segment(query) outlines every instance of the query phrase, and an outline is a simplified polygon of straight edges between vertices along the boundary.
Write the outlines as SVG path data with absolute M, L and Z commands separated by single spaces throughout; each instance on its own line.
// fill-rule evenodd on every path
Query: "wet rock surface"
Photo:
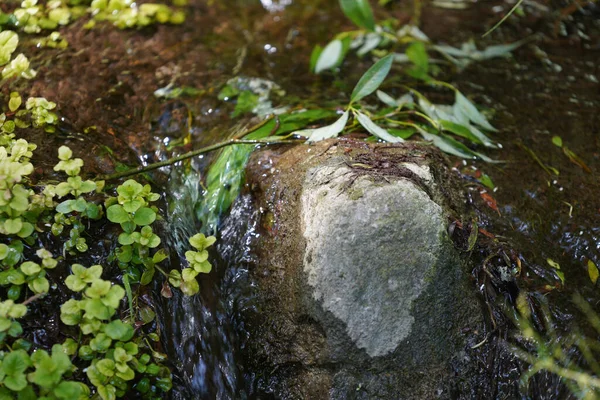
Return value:
M 347 141 L 329 141 L 315 145 L 255 153 L 247 173 L 248 188 L 255 200 L 255 206 L 263 211 L 261 219 L 264 232 L 255 244 L 259 262 L 248 271 L 256 285 L 256 311 L 246 315 L 249 338 L 247 345 L 248 370 L 256 378 L 250 392 L 258 396 L 270 395 L 276 398 L 415 398 L 448 397 L 453 385 L 451 361 L 456 361 L 465 344 L 464 328 L 477 328 L 481 321 L 480 306 L 469 285 L 463 261 L 447 235 L 448 217 L 462 212 L 461 194 L 442 190 L 450 186 L 453 180 L 438 152 L 425 145 L 388 146 Z

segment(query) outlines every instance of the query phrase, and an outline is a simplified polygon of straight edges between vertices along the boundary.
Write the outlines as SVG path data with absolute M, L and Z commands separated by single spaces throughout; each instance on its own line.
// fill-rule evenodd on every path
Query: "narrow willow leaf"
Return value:
M 429 58 L 423 42 L 413 42 L 406 50 L 406 54 L 410 60 L 417 68 L 419 70 L 427 74 L 429 70 Z
M 385 104 L 391 107 L 396 107 L 398 106 L 398 102 L 391 96 L 384 92 L 379 90 L 377 90 L 376 94 L 379 100 L 381 101 Z
M 364 43 L 357 52 L 357 56 L 361 57 L 378 47 L 382 40 L 382 38 L 379 34 L 375 33 L 369 33 L 366 37 Z
M 318 61 L 323 50 L 323 49 L 320 45 L 316 45 L 311 54 L 310 61 L 309 69 L 311 72 L 315 72 L 317 61 Z
M 377 62 L 363 75 L 352 92 L 351 99 L 351 104 L 369 95 L 379 88 L 379 87 L 390 71 L 393 60 L 393 55 L 388 55 Z
M 457 156 L 464 158 L 471 159 L 475 158 L 475 155 L 467 148 L 459 142 L 450 140 L 446 137 L 431 134 L 421 129 L 419 132 L 424 139 L 433 143 L 437 147 L 444 152 Z
M 473 103 L 469 100 L 461 93 L 457 89 L 455 100 L 455 107 L 460 109 L 472 122 L 487 130 L 495 132 L 497 131 L 478 110 Z
M 369 4 L 368 0 L 340 0 L 340 6 L 345 15 L 355 24 L 359 27 L 365 29 L 372 31 L 375 30 L 375 23 L 372 10 Z
M 315 65 L 315 73 L 319 74 L 323 71 L 330 69 L 336 66 L 340 60 L 343 52 L 343 46 L 341 40 L 333 40 L 322 50 Z
M 308 142 L 314 142 L 330 138 L 337 137 L 339 134 L 345 127 L 349 117 L 349 111 L 345 111 L 342 115 L 337 121 L 330 125 L 315 129 L 309 129 L 293 132 L 296 134 L 302 136 L 308 137 Z
M 400 129 L 394 128 L 389 128 L 388 131 L 389 132 L 393 135 L 399 137 L 403 139 L 407 139 L 414 135 L 417 131 L 411 128 Z
M 393 54 L 394 58 L 394 61 L 398 63 L 406 63 L 410 62 L 410 60 L 408 56 L 406 54 L 402 53 L 395 53 Z
M 377 137 L 388 142 L 394 143 L 405 142 L 402 138 L 391 135 L 387 130 L 382 128 L 377 125 L 366 115 L 360 112 L 356 112 L 356 116 L 359 122 L 368 132 Z
M 510 44 L 489 46 L 482 51 L 479 56 L 483 60 L 492 58 L 497 57 L 502 57 L 510 55 L 512 51 L 521 46 L 529 40 L 527 39 L 521 40 Z

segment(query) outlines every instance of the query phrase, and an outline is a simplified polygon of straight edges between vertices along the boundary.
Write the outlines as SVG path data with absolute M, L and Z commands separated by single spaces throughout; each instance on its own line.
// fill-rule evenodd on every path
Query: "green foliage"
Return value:
M 198 217 L 202 223 L 205 233 L 216 232 L 220 216 L 227 211 L 239 193 L 243 177 L 243 172 L 249 157 L 255 146 L 251 145 L 237 145 L 224 148 L 208 171 L 205 182 L 206 189 L 197 210 Z M 337 114 L 334 110 L 320 109 L 300 110 L 282 114 L 269 120 L 256 129 L 245 135 L 244 139 L 263 139 L 272 135 L 286 135 L 319 121 L 333 117 Z
M 104 182 L 82 179 L 83 160 L 73 156 L 71 149 L 62 145 L 58 151 L 59 160 L 53 171 L 65 174 L 62 182 L 50 185 L 39 181 L 34 187 L 28 179 L 35 168 L 30 161 L 36 146 L 17 136 L 22 128 L 54 132 L 59 121 L 56 104 L 44 98 L 32 97 L 25 100 L 15 91 L 0 102 L 0 233 L 0 284 L 5 294 L 0 300 L 0 398 L 51 399 L 118 398 L 126 395 L 147 398 L 162 398 L 172 387 L 170 370 L 160 364 L 166 356 L 153 349 L 145 334 L 134 329 L 133 322 L 148 323 L 154 319 L 154 312 L 147 306 L 137 305 L 137 282 L 149 283 L 158 264 L 169 256 L 164 249 L 154 251 L 161 243 L 150 225 L 157 219 L 156 208 L 149 204 L 159 198 L 150 187 L 131 180 L 119 186 L 115 198 L 104 193 Z M 19 52 L 19 34 L 53 30 L 87 14 L 96 20 L 108 20 L 120 27 L 142 27 L 157 23 L 182 23 L 184 13 L 169 7 L 147 3 L 140 5 L 132 1 L 110 0 L 103 11 L 98 3 L 88 9 L 91 0 L 55 0 L 43 2 L 25 0 L 9 15 L 0 12 L 0 85 L 3 89 L 19 78 L 31 79 L 36 76 L 27 57 Z M 62 283 L 59 275 L 51 272 L 60 262 L 89 249 L 85 237 L 85 227 L 117 223 L 123 231 L 119 237 L 120 246 L 111 258 L 128 272 L 123 278 L 127 291 L 115 281 L 102 279 L 103 268 L 97 264 L 88 268 L 78 264 L 72 264 L 72 273 Z M 43 295 L 53 296 L 56 286 L 64 285 L 75 293 L 74 297 L 63 302 L 60 308 L 61 323 L 72 337 L 54 345 L 50 351 L 23 339 L 22 318 L 27 318 L 27 306 Z M 58 31 L 37 40 L 37 47 L 65 48 L 67 44 Z M 48 227 L 58 243 L 63 243 L 62 257 L 55 257 L 40 245 L 48 240 L 44 234 Z M 129 319 L 123 321 L 118 317 L 126 295 L 131 313 Z M 144 274 L 134 272 L 139 266 L 144 266 Z M 158 340 L 157 334 L 149 334 L 153 342 Z M 133 288 L 129 278 L 136 277 Z
M 340 0 L 340 5 L 342 10 L 347 17 L 360 28 L 366 29 L 371 31 L 375 30 L 375 22 L 372 10 L 369 4 L 368 0 Z
M 550 309 L 545 299 L 539 295 L 536 299 L 528 298 L 527 294 L 521 292 L 516 303 L 518 313 L 511 314 L 512 319 L 526 343 L 531 345 L 530 350 L 513 345 L 510 350 L 519 358 L 529 364 L 529 368 L 525 370 L 521 378 L 521 384 L 525 393 L 532 377 L 541 371 L 547 371 L 557 375 L 577 398 L 586 399 L 597 399 L 600 395 L 600 365 L 598 361 L 600 357 L 600 343 L 596 338 L 587 336 L 576 326 L 568 332 L 559 335 L 552 319 Z M 573 301 L 586 318 L 591 328 L 596 331 L 596 335 L 600 334 L 600 316 L 580 294 L 573 295 Z M 534 325 L 532 311 L 538 308 L 541 310 L 535 318 L 538 322 Z M 579 356 L 572 356 L 575 350 Z M 536 308 L 532 303 L 538 303 Z
M 371 94 L 377 90 L 389 73 L 392 65 L 393 58 L 390 54 L 377 62 L 370 68 L 365 73 L 358 82 L 353 91 L 351 97 L 350 104 L 354 103 Z
M 207 237 L 204 234 L 200 233 L 191 237 L 189 240 L 190 245 L 196 249 L 195 251 L 190 250 L 185 253 L 185 257 L 189 264 L 189 268 L 185 268 L 180 272 L 176 270 L 172 270 L 169 275 L 169 281 L 172 285 L 181 289 L 184 294 L 191 295 L 196 294 L 199 290 L 199 286 L 195 276 L 201 273 L 209 273 L 213 267 L 208 260 L 209 255 L 207 248 L 213 245 L 217 239 L 213 236 Z

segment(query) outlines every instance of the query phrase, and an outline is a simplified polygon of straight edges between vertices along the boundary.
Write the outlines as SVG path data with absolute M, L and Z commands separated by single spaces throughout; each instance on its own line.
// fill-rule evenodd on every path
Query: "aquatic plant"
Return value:
M 54 185 L 32 186 L 28 179 L 34 168 L 30 160 L 36 147 L 23 139 L 16 139 L 14 133 L 2 132 L 0 142 L 0 232 L 6 241 L 0 245 L 0 285 L 7 288 L 6 297 L 0 304 L 0 394 L 11 397 L 18 392 L 20 398 L 38 398 L 42 396 L 59 399 L 87 398 L 93 390 L 102 399 L 114 399 L 135 389 L 142 397 L 155 398 L 171 388 L 170 370 L 160 363 L 165 357 L 153 349 L 148 338 L 153 335 L 135 331 L 132 323 L 141 317 L 141 309 L 133 307 L 131 284 L 151 282 L 155 265 L 167 258 L 166 252 L 149 253 L 161 243 L 150 226 L 156 218 L 156 212 L 148 203 L 158 200 L 158 195 L 151 192 L 151 187 L 130 179 L 116 188 L 117 196 L 109 196 L 105 191 L 104 182 L 81 179 L 80 173 L 84 164 L 64 145 L 58 151 L 59 160 L 53 170 L 66 173 L 66 180 Z M 116 249 L 114 258 L 127 273 L 128 278 L 123 278 L 124 287 L 113 281 L 102 279 L 103 269 L 99 264 L 88 268 L 76 263 L 71 266 L 71 273 L 64 281 L 64 285 L 78 296 L 59 304 L 61 323 L 80 332 L 68 334 L 79 340 L 67 338 L 63 343 L 54 344 L 51 354 L 26 340 L 19 320 L 27 317 L 27 308 L 44 294 L 53 296 L 57 286 L 56 276 L 49 282 L 48 272 L 67 260 L 69 253 L 88 251 L 88 246 L 82 234 L 86 225 L 84 219 L 119 225 L 123 231 L 118 238 L 121 247 Z M 215 239 L 196 236 L 190 242 L 197 252 L 191 251 L 188 258 L 194 274 L 183 271 L 185 283 L 182 290 L 190 294 L 196 293 L 198 289 L 187 291 L 184 287 L 192 287 L 197 274 L 209 272 L 211 268 L 206 249 Z M 50 251 L 42 247 L 31 253 L 44 240 L 37 234 L 53 220 L 50 231 L 63 241 L 65 254 L 55 258 Z M 130 319 L 123 321 L 117 314 L 126 295 L 129 299 Z M 139 265 L 145 266 L 144 274 L 135 273 Z M 67 238 L 64 234 L 64 226 L 72 226 Z M 29 289 L 33 295 L 22 301 Z M 94 201 L 86 197 L 93 193 Z
M 586 336 L 579 326 L 569 332 L 559 335 L 552 319 L 550 310 L 546 300 L 539 296 L 530 299 L 527 294 L 521 293 L 517 300 L 517 313 L 512 314 L 512 318 L 526 344 L 529 348 L 523 346 L 511 345 L 511 351 L 520 359 L 527 363 L 529 367 L 523 374 L 521 378 L 522 391 L 526 392 L 531 379 L 536 374 L 542 371 L 546 371 L 558 375 L 573 394 L 580 399 L 596 399 L 600 397 L 600 342 L 592 336 Z M 574 294 L 573 302 L 585 316 L 592 329 L 596 331 L 596 335 L 600 335 L 600 317 L 588 302 L 580 294 Z M 531 310 L 536 299 L 541 310 L 534 320 Z
M 83 160 L 74 157 L 70 148 L 62 145 L 58 150 L 58 161 L 53 171 L 66 174 L 64 181 L 57 183 L 31 182 L 29 177 L 35 169 L 30 160 L 37 146 L 17 136 L 21 129 L 30 127 L 53 132 L 58 121 L 55 103 L 39 97 L 23 100 L 18 92 L 11 92 L 0 118 L 0 234 L 3 238 L 0 248 L 0 285 L 6 289 L 0 303 L 0 397 L 66 399 L 88 398 L 93 393 L 105 400 L 117 398 L 133 391 L 142 398 L 160 398 L 162 393 L 171 389 L 171 371 L 161 364 L 166 357 L 155 350 L 150 342 L 159 340 L 155 332 L 135 331 L 133 324 L 148 324 L 154 317 L 154 313 L 136 306 L 137 285 L 151 283 L 157 264 L 168 258 L 165 250 L 150 252 L 160 244 L 160 239 L 149 226 L 156 220 L 156 209 L 148 205 L 159 198 L 151 191 L 150 186 L 129 180 L 116 188 L 116 196 L 110 196 L 103 181 L 82 179 Z M 62 282 L 52 271 L 72 257 L 89 250 L 85 232 L 87 227 L 116 223 L 123 230 L 118 239 L 119 245 L 111 257 L 126 273 L 121 279 L 102 280 L 103 269 L 99 264 L 87 268 L 77 263 L 71 264 L 71 274 Z M 28 319 L 28 307 L 36 308 L 35 302 L 43 296 L 50 296 L 55 305 L 63 297 L 57 294 L 63 286 L 77 295 L 59 304 L 63 343 L 54 343 L 50 352 L 26 339 L 30 334 L 23 329 L 19 320 Z M 0 52 L 2 75 L 1 86 L 17 78 L 32 79 L 35 75 L 25 55 L 14 56 L 19 43 L 18 35 L 13 31 L 2 31 L 0 35 Z M 57 256 L 43 246 L 57 247 L 42 236 L 48 230 L 62 246 L 62 256 Z M 190 286 L 198 273 L 211 270 L 207 258 L 193 277 L 186 273 L 186 285 Z M 126 296 L 129 307 L 129 317 L 123 321 L 119 316 Z M 35 1 L 23 2 L 22 7 L 35 8 Z

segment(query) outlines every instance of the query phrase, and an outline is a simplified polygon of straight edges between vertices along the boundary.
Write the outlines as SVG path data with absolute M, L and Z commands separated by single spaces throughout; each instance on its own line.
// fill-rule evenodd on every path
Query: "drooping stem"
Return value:
M 232 145 L 264 145 L 287 144 L 292 144 L 304 141 L 290 140 L 253 140 L 231 139 L 226 141 L 221 142 L 171 158 L 167 160 L 128 170 L 100 177 L 100 179 L 107 180 L 114 180 L 139 174 L 151 171 L 163 167 L 168 166 L 187 159 Z

